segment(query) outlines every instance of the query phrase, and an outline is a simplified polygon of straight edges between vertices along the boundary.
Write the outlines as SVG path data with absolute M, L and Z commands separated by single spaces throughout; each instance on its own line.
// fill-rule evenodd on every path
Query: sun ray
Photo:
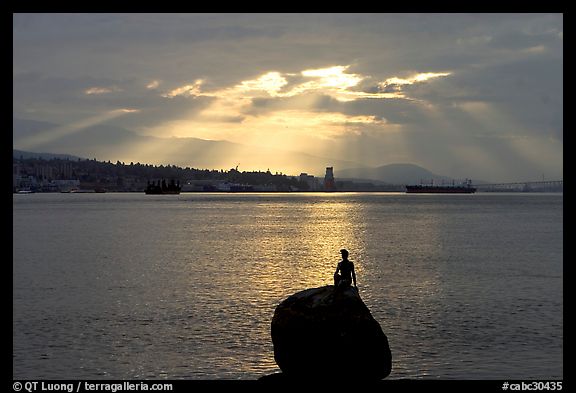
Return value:
M 15 143 L 15 146 L 21 149 L 33 149 L 44 144 L 55 140 L 64 136 L 70 135 L 83 130 L 84 129 L 130 113 L 138 112 L 140 110 L 125 108 L 113 110 L 67 125 L 56 127 L 48 130 L 40 134 L 25 138 Z

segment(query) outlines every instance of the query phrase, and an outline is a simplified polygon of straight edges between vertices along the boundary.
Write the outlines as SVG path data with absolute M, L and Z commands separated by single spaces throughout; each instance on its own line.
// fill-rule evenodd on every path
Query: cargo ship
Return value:
M 172 194 L 180 194 L 181 188 L 179 181 L 175 182 L 174 180 L 170 180 L 170 184 L 167 184 L 163 178 L 161 182 L 158 180 L 157 185 L 153 182 L 148 181 L 147 186 L 145 190 L 145 194 L 159 195 Z
M 426 185 L 406 185 L 406 193 L 449 193 L 470 194 L 476 192 L 476 188 L 472 187 L 471 180 L 467 180 L 461 185 L 436 185 L 432 184 Z

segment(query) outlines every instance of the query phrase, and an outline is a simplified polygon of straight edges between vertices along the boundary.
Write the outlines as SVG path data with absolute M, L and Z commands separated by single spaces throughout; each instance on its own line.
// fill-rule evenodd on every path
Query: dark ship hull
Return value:
M 174 195 L 180 194 L 180 190 L 145 190 L 145 194 L 154 195 L 159 195 L 172 194 L 176 194 Z
M 152 195 L 164 195 L 173 194 L 175 195 L 180 194 L 181 188 L 178 180 L 177 184 L 173 179 L 168 185 L 164 179 L 162 179 L 162 182 L 158 181 L 157 184 L 149 181 L 145 190 L 145 194 Z

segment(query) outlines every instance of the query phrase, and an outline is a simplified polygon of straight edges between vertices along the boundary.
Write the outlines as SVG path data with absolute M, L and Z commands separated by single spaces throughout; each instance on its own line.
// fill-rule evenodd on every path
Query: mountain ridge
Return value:
M 75 156 L 74 155 L 59 153 L 37 152 L 33 152 L 15 149 L 13 149 L 13 157 L 18 158 L 22 157 L 23 159 L 34 158 L 39 158 L 47 160 L 56 159 L 61 159 L 82 160 L 87 160 L 87 158 Z
M 436 174 L 423 167 L 410 163 L 392 163 L 375 167 L 346 168 L 338 171 L 337 176 L 345 178 L 360 178 L 368 180 L 373 180 L 393 184 L 418 184 L 432 181 L 436 182 L 441 181 L 450 181 L 453 179 L 446 176 Z

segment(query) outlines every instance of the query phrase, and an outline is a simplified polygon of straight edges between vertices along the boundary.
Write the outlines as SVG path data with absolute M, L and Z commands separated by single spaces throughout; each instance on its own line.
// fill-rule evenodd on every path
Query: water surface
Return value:
M 563 379 L 563 314 L 563 194 L 525 194 L 421 195 L 388 193 L 188 194 L 156 196 L 132 193 L 99 194 L 34 194 L 13 196 L 13 378 L 18 379 L 253 379 L 276 371 L 269 327 L 277 303 L 296 291 L 331 284 L 341 248 L 347 248 L 356 267 L 361 296 L 388 336 L 393 356 L 391 379 Z

